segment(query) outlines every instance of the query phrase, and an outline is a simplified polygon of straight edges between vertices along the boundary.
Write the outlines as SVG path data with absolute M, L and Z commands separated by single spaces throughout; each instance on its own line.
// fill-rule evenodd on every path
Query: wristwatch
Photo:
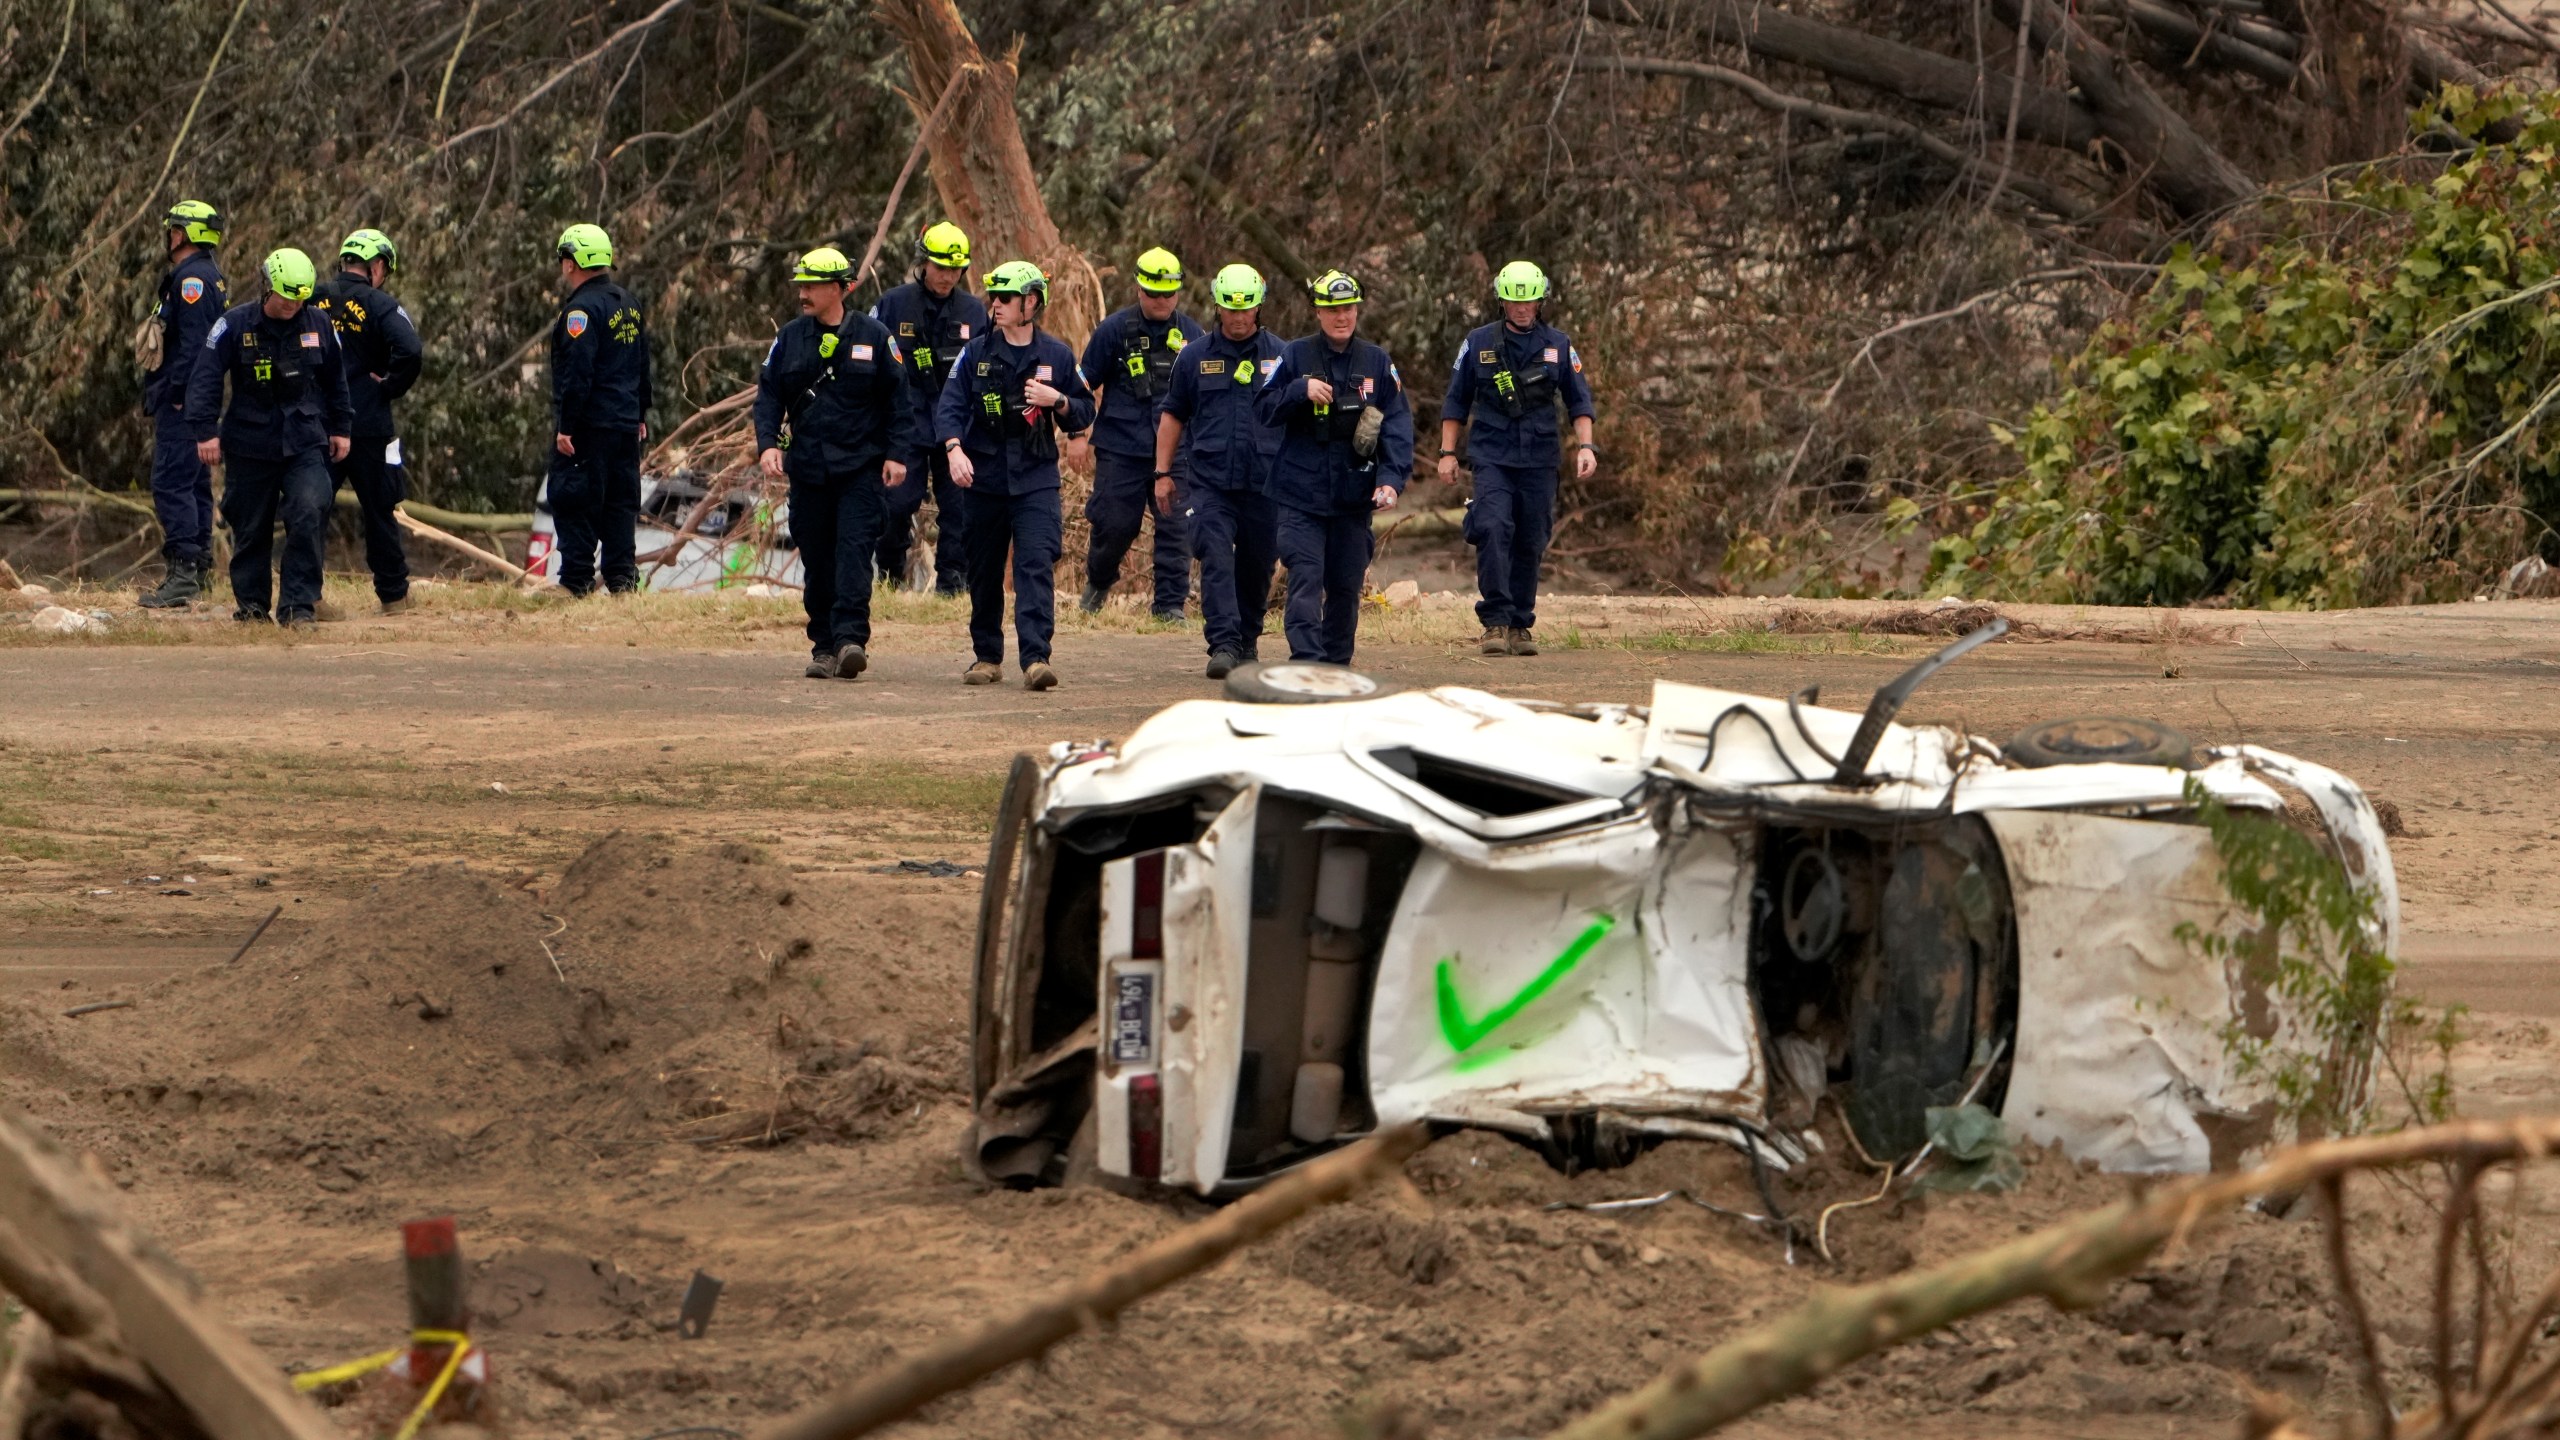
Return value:
M 1439 452 L 1440 458 L 1454 458 L 1458 453 L 1457 449 L 1449 448 L 1444 448 Z

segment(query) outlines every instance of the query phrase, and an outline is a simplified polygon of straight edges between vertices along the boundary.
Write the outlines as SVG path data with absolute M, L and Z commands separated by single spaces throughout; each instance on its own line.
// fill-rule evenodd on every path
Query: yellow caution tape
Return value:
M 459 1370 L 472 1345 L 468 1335 L 458 1331 L 420 1330 L 413 1332 L 411 1346 L 447 1345 L 451 1347 L 448 1359 L 419 1402 L 395 1435 L 393 1440 L 412 1440 Z M 345 1363 L 294 1375 L 291 1382 L 298 1391 L 307 1392 L 361 1377 L 389 1366 L 411 1347 L 403 1346 L 363 1356 Z

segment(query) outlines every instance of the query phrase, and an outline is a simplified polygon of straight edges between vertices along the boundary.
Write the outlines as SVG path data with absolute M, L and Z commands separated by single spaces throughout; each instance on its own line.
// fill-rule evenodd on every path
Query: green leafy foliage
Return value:
M 1931 582 L 1937 589 L 2024 599 L 2174 605 L 2217 594 L 2268 607 L 2363 605 L 2459 597 L 2549 535 L 2560 501 L 2552 411 L 2560 391 L 2560 196 L 2551 168 L 2560 151 L 2560 93 L 2474 93 L 2455 86 L 2424 113 L 2419 147 L 2264 205 L 2224 228 L 2206 249 L 2176 249 L 2147 292 L 2102 326 L 2066 371 L 2067 389 L 2016 430 L 1997 432 L 2024 464 L 1970 528 L 1943 536 L 1933 548 Z
M 2230 809 L 2192 777 L 2185 786 L 2187 800 L 2211 835 L 2229 895 L 2255 923 L 2235 933 L 2182 924 L 2177 934 L 2196 953 L 2231 968 L 2244 988 L 2258 987 L 2294 1020 L 2289 1026 L 2245 1013 L 2225 1024 L 2222 1040 L 2239 1076 L 2268 1083 L 2285 1126 L 2303 1137 L 2358 1134 L 2374 1125 L 2382 1077 L 2391 1078 L 2412 1119 L 2426 1124 L 2449 1118 L 2453 1110 L 2449 1073 L 2450 1052 L 2461 1036 L 2461 1008 L 2433 1011 L 2395 991 L 2396 963 L 2383 947 L 2374 889 L 2355 884 L 2338 858 L 2303 831 L 2271 815 Z

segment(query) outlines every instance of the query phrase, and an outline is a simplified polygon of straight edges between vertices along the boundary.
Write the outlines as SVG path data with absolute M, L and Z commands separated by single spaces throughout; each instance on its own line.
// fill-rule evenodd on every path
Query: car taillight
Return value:
M 1162 1167 L 1162 1099 L 1160 1077 L 1154 1073 L 1131 1077 L 1128 1087 L 1128 1116 L 1130 1151 L 1130 1173 L 1137 1178 L 1152 1180 L 1160 1178 Z
M 1159 959 L 1163 957 L 1162 914 L 1164 879 L 1164 853 L 1158 850 L 1138 856 L 1135 862 L 1135 902 L 1132 920 L 1131 956 L 1138 959 Z

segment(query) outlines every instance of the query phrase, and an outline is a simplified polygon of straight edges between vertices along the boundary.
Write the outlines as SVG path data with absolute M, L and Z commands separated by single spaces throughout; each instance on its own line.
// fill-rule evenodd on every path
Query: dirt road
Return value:
M 954 1163 L 970 879 L 874 871 L 906 861 L 975 863 L 1006 758 L 1061 738 L 1119 735 L 1160 705 L 1207 694 L 1194 635 L 1090 624 L 1061 637 L 1062 690 L 962 689 L 963 637 L 947 614 L 889 623 L 859 684 L 805 682 L 787 613 L 729 626 L 663 625 L 623 644 L 609 623 L 432 613 L 292 643 L 211 633 L 153 644 L 0 644 L 0 1093 L 101 1154 L 222 1305 L 285 1362 L 317 1364 L 375 1347 L 399 1322 L 394 1222 L 420 1213 L 459 1212 L 514 1413 L 531 1433 L 634 1437 L 678 1422 L 747 1426 L 880 1359 L 967 1324 L 1181 1221 L 1188 1209 L 1091 1192 L 983 1193 Z M 1343 1414 L 1429 1421 L 1435 1434 L 1533 1433 L 1801 1294 L 1812 1277 L 1713 1215 L 1547 1215 L 1538 1204 L 1686 1186 L 1746 1203 L 1750 1181 L 1720 1152 L 1659 1150 L 1630 1173 L 1567 1178 L 1480 1136 L 1435 1146 L 1409 1191 L 1346 1208 L 1093 1339 L 932 1412 L 919 1434 L 1312 1435 Z M 2461 1067 L 2471 1110 L 2560 1102 L 2548 1017 L 2560 1016 L 2560 825 L 2551 779 L 2560 733 L 2560 606 L 2517 603 L 2318 617 L 2017 611 L 2040 635 L 1993 645 L 1933 680 L 1906 713 L 2001 736 L 2040 718 L 2095 713 L 2156 716 L 2209 741 L 2250 739 L 2337 766 L 2395 805 L 2412 985 L 2482 1012 Z M 2301 1278 L 2307 1227 L 2249 1221 L 2248 1243 L 2183 1260 L 2214 1298 L 2173 1325 L 2132 1299 L 2063 1328 L 2021 1311 L 1847 1378 L 1746 1433 L 2073 1434 L 2229 1434 L 2234 1373 L 2320 1399 L 2335 1383 Z M 1390 682 L 1640 703 L 1656 678 L 1781 693 L 1811 682 L 1848 709 L 1935 641 L 1879 633 L 1877 606 L 1577 601 L 1554 605 L 1537 660 L 1475 657 L 1463 615 L 1382 624 L 1361 663 Z M 1936 1256 L 2116 1193 L 2117 1183 L 2046 1164 L 2019 1198 L 1915 1203 L 1853 1238 L 1853 1277 Z M 696 1266 L 732 1281 L 712 1337 L 684 1345 L 655 1328 Z M 270 908 L 282 915 L 238 966 L 217 968 Z M 110 997 L 140 1006 L 72 1021 L 59 1008 Z

